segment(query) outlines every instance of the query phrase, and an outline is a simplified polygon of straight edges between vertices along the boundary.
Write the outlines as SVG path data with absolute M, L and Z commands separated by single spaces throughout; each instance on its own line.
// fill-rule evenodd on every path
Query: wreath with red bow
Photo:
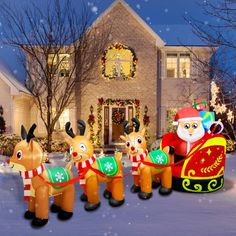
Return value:
M 123 123 L 125 119 L 125 115 L 124 112 L 117 110 L 113 112 L 112 117 L 112 121 L 116 124 L 122 124 Z

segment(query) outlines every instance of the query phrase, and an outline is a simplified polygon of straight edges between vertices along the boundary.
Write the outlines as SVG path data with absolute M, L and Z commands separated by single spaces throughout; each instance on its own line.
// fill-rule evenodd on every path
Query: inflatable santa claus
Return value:
M 162 147 L 169 146 L 170 146 L 174 147 L 175 151 L 175 162 L 181 159 L 186 156 L 194 145 L 197 144 L 206 134 L 204 128 L 202 124 L 202 119 L 199 114 L 198 110 L 194 109 L 195 108 L 187 107 L 189 108 L 184 108 L 178 111 L 176 114 L 173 124 L 177 126 L 177 132 L 175 133 L 169 133 L 163 136 L 162 143 Z

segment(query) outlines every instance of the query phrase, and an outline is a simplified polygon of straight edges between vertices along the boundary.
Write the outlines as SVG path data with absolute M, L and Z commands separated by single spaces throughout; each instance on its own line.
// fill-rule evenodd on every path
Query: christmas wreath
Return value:
M 116 124 L 122 124 L 123 123 L 125 119 L 125 115 L 124 112 L 117 110 L 113 112 L 112 117 L 112 121 Z

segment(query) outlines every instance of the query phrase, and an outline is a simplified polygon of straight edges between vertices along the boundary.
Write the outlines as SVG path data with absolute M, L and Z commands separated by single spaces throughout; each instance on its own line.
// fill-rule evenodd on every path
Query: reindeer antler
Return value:
M 86 125 L 84 121 L 82 120 L 78 120 L 77 123 L 78 128 L 80 132 L 80 135 L 84 135 L 86 127 Z
M 29 143 L 31 139 L 35 137 L 33 133 L 34 133 L 35 128 L 37 127 L 36 124 L 33 124 L 29 130 L 28 135 L 27 133 L 27 138 L 26 139 L 28 143 Z
M 67 134 L 71 137 L 74 138 L 75 136 L 75 135 L 72 128 L 70 128 L 71 123 L 69 122 L 68 121 L 65 125 L 65 129 Z
M 129 128 L 129 124 L 127 120 L 124 122 L 123 129 L 124 127 L 124 132 L 127 134 L 131 133 L 130 132 Z
M 27 132 L 24 126 L 22 124 L 21 126 L 21 136 L 22 140 L 25 140 L 27 137 Z
M 138 132 L 139 131 L 140 123 L 138 119 L 136 118 L 132 118 L 133 125 L 135 129 L 135 132 Z

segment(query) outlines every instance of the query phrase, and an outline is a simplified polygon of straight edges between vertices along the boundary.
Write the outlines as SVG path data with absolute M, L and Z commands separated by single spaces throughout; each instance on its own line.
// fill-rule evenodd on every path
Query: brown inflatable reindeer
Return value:
M 146 144 L 145 135 L 145 128 L 139 131 L 140 123 L 137 118 L 133 118 L 132 120 L 134 128 L 135 128 L 134 132 L 130 132 L 128 121 L 125 121 L 124 126 L 125 136 L 121 135 L 120 137 L 126 144 L 127 153 L 129 158 L 132 162 L 132 173 L 134 180 L 134 184 L 131 189 L 131 192 L 138 192 L 139 197 L 142 199 L 149 199 L 152 195 L 152 181 L 158 179 L 160 180 L 161 184 L 159 191 L 160 195 L 167 195 L 171 193 L 172 187 L 172 173 L 170 165 L 162 168 L 161 166 L 157 168 L 153 166 L 153 164 L 162 165 L 167 165 L 173 162 L 173 148 L 167 146 L 164 151 L 159 150 L 148 153 Z
M 88 211 L 92 211 L 96 209 L 100 206 L 99 193 L 99 183 L 104 182 L 106 183 L 106 189 L 103 194 L 105 198 L 109 199 L 109 204 L 114 207 L 121 206 L 124 202 L 124 193 L 123 178 L 121 158 L 122 158 L 122 153 L 115 153 L 115 157 L 108 157 L 96 158 L 94 154 L 94 150 L 93 146 L 90 141 L 89 136 L 84 136 L 86 126 L 84 121 L 78 119 L 78 128 L 80 132 L 80 135 L 75 135 L 70 127 L 70 122 L 67 122 L 65 126 L 66 131 L 69 136 L 66 140 L 70 146 L 70 150 L 71 156 L 75 166 L 78 170 L 78 174 L 85 176 L 80 180 L 80 185 L 84 188 L 84 192 L 79 199 L 86 202 L 84 208 Z
M 35 124 L 29 130 L 28 135 L 23 125 L 21 128 L 21 135 L 23 140 L 15 146 L 13 155 L 8 162 L 9 166 L 14 169 L 20 171 L 20 175 L 22 176 L 24 185 L 24 200 L 28 201 L 28 209 L 23 216 L 27 219 L 32 219 L 32 226 L 39 227 L 47 224 L 48 220 L 49 197 L 54 195 L 54 203 L 51 207 L 52 212 L 58 212 L 58 218 L 62 220 L 66 220 L 72 217 L 74 205 L 74 185 L 72 184 L 62 187 L 54 187 L 46 183 L 48 182 L 61 183 L 73 178 L 73 175 L 69 169 L 61 168 L 63 167 L 45 169 L 44 165 L 42 163 L 42 154 L 43 152 L 39 144 L 33 140 L 34 136 L 33 132 L 37 126 Z

